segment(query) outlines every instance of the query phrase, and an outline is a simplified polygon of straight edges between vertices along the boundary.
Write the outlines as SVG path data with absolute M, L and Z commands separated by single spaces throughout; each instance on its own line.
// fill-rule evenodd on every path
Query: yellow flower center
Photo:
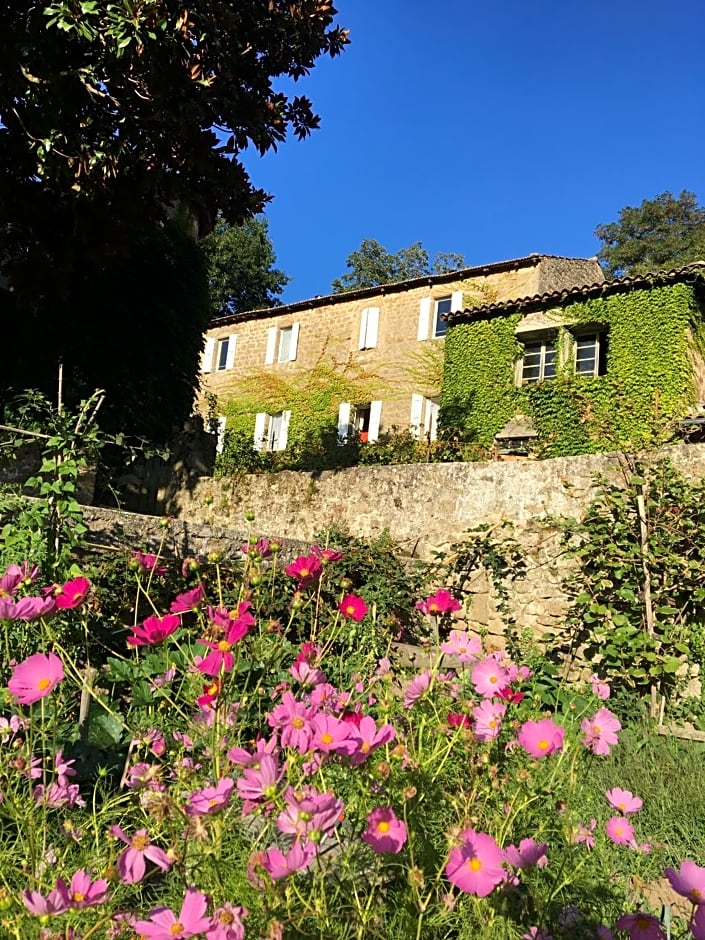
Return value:
M 545 739 L 540 739 L 542 740 L 539 740 L 537 745 L 538 749 L 542 751 L 547 750 L 549 746 L 549 742 Z
M 497 681 L 497 677 L 495 676 L 491 676 L 489 677 L 489 681 L 491 684 L 495 684 Z
M 355 607 L 351 604 L 346 606 L 345 611 L 346 615 L 353 616 L 355 613 Z
M 72 898 L 75 902 L 80 903 L 84 901 L 85 899 L 85 895 L 81 892 L 76 891 L 72 893 Z
M 302 578 L 307 577 L 310 573 L 310 569 L 306 568 L 301 568 L 299 572 L 299 577 Z
M 218 650 L 221 652 L 228 652 L 232 648 L 230 643 L 224 640 L 220 640 L 218 644 Z
M 384 834 L 390 831 L 390 825 L 388 821 L 380 820 L 377 825 L 378 832 Z
M 693 888 L 691 891 L 692 898 L 698 900 L 702 899 L 703 895 L 701 891 L 697 888 Z
M 183 933 L 184 929 L 183 925 L 178 922 L 172 924 L 169 930 L 170 934 L 175 937 L 179 936 Z
M 324 732 L 321 736 L 321 741 L 325 744 L 329 744 L 333 742 L 333 737 L 330 733 Z
M 482 863 L 480 859 L 476 858 L 473 858 L 468 861 L 468 866 L 471 870 L 475 872 L 479 871 L 482 867 Z
M 51 680 L 47 678 L 43 678 L 38 681 L 37 686 L 40 691 L 43 691 L 48 688 L 51 684 Z
M 145 834 L 138 834 L 133 837 L 131 841 L 131 846 L 134 850 L 139 851 L 144 851 L 150 844 L 149 837 Z
M 297 716 L 292 719 L 292 725 L 295 729 L 299 729 L 303 728 L 305 723 L 302 718 Z
M 601 727 L 598 725 L 593 725 L 593 733 L 597 735 L 601 734 Z

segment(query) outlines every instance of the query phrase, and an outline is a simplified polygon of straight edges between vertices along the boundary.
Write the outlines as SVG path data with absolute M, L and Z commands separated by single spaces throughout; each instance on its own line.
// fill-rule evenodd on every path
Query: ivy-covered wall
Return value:
M 699 338 L 703 335 L 702 314 L 691 284 L 677 283 L 656 287 L 647 287 L 566 304 L 542 314 L 544 324 L 549 317 L 558 333 L 557 348 L 563 351 L 555 379 L 518 387 L 514 376 L 523 349 L 516 335 L 517 326 L 532 316 L 494 314 L 454 325 L 448 332 L 441 406 L 441 424 L 446 434 L 456 433 L 489 449 L 497 432 L 517 413 L 529 416 L 538 435 L 537 450 L 542 457 L 566 456 L 612 449 L 635 449 L 659 442 L 672 434 L 674 419 L 681 418 L 695 400 L 694 362 L 702 357 Z M 606 329 L 608 336 L 606 375 L 593 377 L 575 375 L 573 347 L 575 327 Z

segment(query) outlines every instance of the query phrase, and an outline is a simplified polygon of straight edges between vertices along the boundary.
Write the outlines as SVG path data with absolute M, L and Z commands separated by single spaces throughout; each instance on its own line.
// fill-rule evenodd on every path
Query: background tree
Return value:
M 276 306 L 282 302 L 275 296 L 281 294 L 290 279 L 284 272 L 273 267 L 276 259 L 273 245 L 268 233 L 268 224 L 266 218 L 259 216 L 245 222 L 239 226 L 231 226 L 221 218 L 211 233 L 199 242 L 206 262 L 209 289 L 211 317 Z
M 0 273 L 9 290 L 0 294 L 6 368 L 0 372 L 0 403 L 14 390 L 34 385 L 54 393 L 58 359 L 65 362 L 67 405 L 82 398 L 96 361 L 102 362 L 99 385 L 107 389 L 106 409 L 121 424 L 150 413 L 149 425 L 163 438 L 191 409 L 180 380 L 195 389 L 204 317 L 200 299 L 187 305 L 186 296 L 202 298 L 206 272 L 181 237 L 207 234 L 220 212 L 227 223 L 237 224 L 261 210 L 268 196 L 253 186 L 238 156 L 247 146 L 265 154 L 292 132 L 301 139 L 319 124 L 308 99 L 273 90 L 275 79 L 305 76 L 321 54 L 338 55 L 347 41 L 346 32 L 333 24 L 337 12 L 329 0 L 238 0 L 212 0 L 185 5 L 172 0 L 120 3 L 97 0 L 52 0 L 43 4 L 6 0 L 0 13 Z M 180 252 L 204 282 L 179 295 L 183 277 L 172 262 Z M 125 383 L 125 370 L 136 371 L 145 358 L 150 362 L 139 399 L 127 400 L 138 382 Z M 125 360 L 102 353 L 126 336 L 135 322 Z M 144 277 L 175 273 L 175 282 L 148 291 Z M 137 246 L 150 246 L 142 265 Z M 181 371 L 176 382 L 170 378 L 175 363 Z M 170 323 L 154 337 L 153 326 Z
M 337 293 L 382 285 L 434 274 L 440 274 L 459 269 L 466 265 L 463 255 L 452 253 L 438 253 L 431 264 L 427 249 L 418 241 L 396 253 L 390 253 L 374 239 L 364 239 L 359 249 L 351 253 L 345 261 L 349 272 L 332 281 L 333 291 Z
M 705 208 L 699 206 L 694 193 L 684 190 L 677 198 L 667 191 L 650 200 L 644 200 L 639 207 L 627 206 L 620 211 L 618 221 L 596 227 L 595 235 L 604 243 L 597 254 L 607 277 L 641 274 L 686 264 L 698 260 L 705 260 Z

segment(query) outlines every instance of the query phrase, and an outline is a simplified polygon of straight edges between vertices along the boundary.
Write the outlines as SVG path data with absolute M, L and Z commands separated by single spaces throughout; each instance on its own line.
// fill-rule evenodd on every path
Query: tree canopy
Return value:
M 373 239 L 364 239 L 359 249 L 351 253 L 345 261 L 349 272 L 332 281 L 333 291 L 337 293 L 377 286 L 429 275 L 440 274 L 459 269 L 466 265 L 463 255 L 452 253 L 437 253 L 432 264 L 427 249 L 418 241 L 395 253 L 390 253 L 380 243 Z
M 637 207 L 628 206 L 622 209 L 616 222 L 598 226 L 594 234 L 603 242 L 598 257 L 608 277 L 641 274 L 686 264 L 698 260 L 705 260 L 705 208 L 699 206 L 694 193 L 684 190 L 677 198 L 670 192 L 663 193 L 650 200 L 646 199 Z
M 337 55 L 347 42 L 347 32 L 335 24 L 336 8 L 327 0 L 195 0 L 191 5 L 171 0 L 49 0 L 45 3 L 7 0 L 0 7 L 0 285 L 0 313 L 4 312 L 5 360 L 12 365 L 0 374 L 0 400 L 19 388 L 34 387 L 53 393 L 59 357 L 65 364 L 67 402 L 86 396 L 81 384 L 94 374 L 93 361 L 103 361 L 99 384 L 108 391 L 105 408 L 120 424 L 151 412 L 149 426 L 163 436 L 189 414 L 182 382 L 187 374 L 191 400 L 196 386 L 204 313 L 205 268 L 192 259 L 192 284 L 184 291 L 175 255 L 194 258 L 181 235 L 205 235 L 220 215 L 228 224 L 239 224 L 261 210 L 269 196 L 254 186 L 238 157 L 249 147 L 265 154 L 292 133 L 302 139 L 320 123 L 307 98 L 275 90 L 275 81 L 305 76 L 322 54 Z M 97 357 L 129 328 L 131 349 L 124 363 L 115 356 Z M 135 370 L 148 360 L 141 398 L 128 402 L 137 382 L 124 383 L 125 369 Z M 175 276 L 156 299 L 144 279 Z M 149 246 L 144 265 L 136 254 L 139 246 Z M 168 323 L 155 338 L 151 327 Z M 169 379 L 176 367 L 180 378 Z
M 199 242 L 206 261 L 210 300 L 211 317 L 280 305 L 278 297 L 290 279 L 284 272 L 273 267 L 276 261 L 274 248 L 268 232 L 268 224 L 265 217 L 258 216 L 238 226 L 231 226 L 221 218 L 211 233 Z

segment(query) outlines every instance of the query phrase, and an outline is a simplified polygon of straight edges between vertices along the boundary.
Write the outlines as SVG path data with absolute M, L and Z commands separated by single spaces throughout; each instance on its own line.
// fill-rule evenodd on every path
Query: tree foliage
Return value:
M 677 198 L 670 192 L 663 193 L 650 200 L 644 200 L 639 207 L 628 206 L 622 209 L 616 222 L 598 226 L 594 234 L 604 243 L 597 255 L 608 277 L 642 274 L 705 259 L 705 208 L 698 205 L 695 194 L 684 189 Z
M 188 416 L 197 382 L 199 351 L 208 307 L 203 305 L 205 272 L 192 236 L 209 232 L 219 213 L 230 224 L 240 223 L 262 208 L 268 197 L 252 184 L 238 156 L 249 146 L 264 154 L 292 133 L 301 139 L 319 124 L 308 99 L 274 90 L 277 79 L 304 77 L 322 54 L 338 55 L 347 41 L 346 31 L 333 24 L 337 12 L 329 0 L 195 0 L 190 5 L 170 0 L 49 0 L 45 3 L 8 0 L 0 8 L 0 260 L 0 304 L 7 364 L 0 376 L 0 405 L 11 391 L 30 386 L 53 392 L 58 358 L 65 362 L 67 399 L 81 400 L 94 376 L 107 391 L 106 410 L 124 430 L 138 431 L 150 426 L 161 436 Z
M 211 233 L 199 242 L 206 261 L 210 300 L 211 317 L 276 306 L 281 304 L 276 295 L 280 294 L 290 279 L 284 272 L 273 267 L 276 259 L 273 245 L 268 233 L 268 224 L 266 218 L 260 216 L 247 221 L 238 226 L 231 226 L 221 218 Z
M 464 256 L 454 253 L 437 253 L 432 264 L 427 250 L 419 241 L 395 253 L 388 252 L 380 243 L 373 239 L 364 239 L 359 249 L 351 253 L 345 261 L 349 272 L 332 281 L 333 291 L 337 293 L 378 286 L 424 276 L 441 274 L 462 268 L 465 264 Z

